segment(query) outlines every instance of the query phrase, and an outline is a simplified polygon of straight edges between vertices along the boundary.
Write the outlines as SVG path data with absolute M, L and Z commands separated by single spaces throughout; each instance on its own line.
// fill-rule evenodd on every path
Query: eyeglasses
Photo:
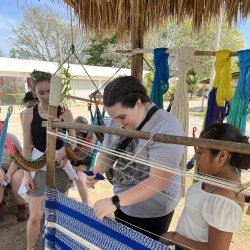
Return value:
M 31 76 L 32 81 L 36 82 L 45 80 L 49 80 L 49 82 L 52 76 L 51 73 L 38 71 L 39 72 L 36 72 L 33 74 Z

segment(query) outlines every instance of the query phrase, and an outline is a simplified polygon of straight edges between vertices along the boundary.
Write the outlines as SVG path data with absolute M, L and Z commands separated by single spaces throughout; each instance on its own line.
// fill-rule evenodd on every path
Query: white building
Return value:
M 58 63 L 42 61 L 28 60 L 19 59 L 7 58 L 0 57 L 0 91 L 2 96 L 7 96 L 9 97 L 22 95 L 27 89 L 27 79 L 30 75 L 30 74 L 34 69 L 42 71 L 49 72 L 53 74 L 57 71 L 59 66 Z M 79 97 L 88 98 L 89 94 L 93 93 L 96 89 L 93 83 L 81 65 L 77 64 L 69 64 L 69 72 L 73 78 L 70 85 L 73 91 L 71 94 Z M 119 68 L 105 67 L 84 65 L 84 67 L 94 82 L 98 89 L 115 74 L 114 78 L 121 75 L 130 75 L 132 70 L 123 68 L 116 74 L 115 73 Z M 63 67 L 68 68 L 67 62 Z

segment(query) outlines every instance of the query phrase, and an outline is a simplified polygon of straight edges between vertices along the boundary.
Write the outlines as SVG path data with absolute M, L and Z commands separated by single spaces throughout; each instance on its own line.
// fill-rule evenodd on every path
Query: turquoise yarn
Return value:
M 245 134 L 247 119 L 248 114 L 249 116 L 250 90 L 250 51 L 249 49 L 247 50 L 239 51 L 238 54 L 239 59 L 239 63 L 240 75 L 237 87 L 235 93 L 231 102 L 229 115 L 227 119 L 227 123 L 231 124 L 240 129 L 241 134 Z
M 167 48 L 158 48 L 154 50 L 154 57 L 155 73 L 151 94 L 151 98 L 152 100 L 159 108 L 163 108 L 163 95 L 168 91 L 169 85 L 168 81 L 169 79 L 169 69 L 168 60 L 169 54 L 166 53 Z
M 14 107 L 10 106 L 9 105 L 6 117 L 4 123 L 0 138 L 0 168 L 2 165 L 2 159 L 3 151 L 5 143 L 5 140 L 7 132 L 8 125 L 9 119 L 12 113 L 13 109 L 13 108 Z

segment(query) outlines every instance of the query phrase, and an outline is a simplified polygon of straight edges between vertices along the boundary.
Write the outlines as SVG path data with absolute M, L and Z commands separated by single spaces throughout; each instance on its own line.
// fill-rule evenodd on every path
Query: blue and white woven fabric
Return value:
M 86 205 L 73 200 L 67 197 L 53 189 L 49 188 L 46 188 L 45 209 L 45 223 L 46 227 L 44 236 L 45 238 L 45 249 L 61 249 L 65 250 L 72 249 L 76 250 L 79 249 L 106 249 L 110 250 L 137 249 L 154 249 L 169 250 L 171 248 L 160 243 L 113 220 L 106 218 L 100 221 L 95 219 L 92 208 Z

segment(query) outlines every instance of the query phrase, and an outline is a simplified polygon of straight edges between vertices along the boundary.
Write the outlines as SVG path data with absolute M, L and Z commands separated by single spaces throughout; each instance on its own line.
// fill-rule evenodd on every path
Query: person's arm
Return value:
M 129 206 L 137 203 L 142 202 L 150 198 L 156 194 L 164 190 L 169 183 L 170 178 L 173 175 L 165 171 L 155 169 L 155 168 L 151 167 L 150 173 L 149 177 L 144 180 L 133 187 L 123 192 L 118 195 L 120 202 L 120 206 Z M 96 202 L 94 206 L 94 213 L 97 219 L 102 219 L 106 216 L 111 215 L 118 208 L 112 203 L 111 198 L 106 198 L 108 199 L 103 199 Z
M 33 117 L 33 108 L 31 108 L 29 109 L 24 110 L 23 115 L 25 118 L 26 119 L 22 119 L 22 123 L 23 139 L 23 148 L 22 153 L 24 158 L 31 159 L 32 144 L 31 129 L 31 124 Z M 26 171 L 24 171 L 25 183 L 25 185 L 28 191 L 34 191 L 34 187 L 33 180 L 32 180 L 30 172 Z
M 24 110 L 23 115 L 25 118 L 26 119 L 22 119 L 22 123 L 23 141 L 23 148 L 22 153 L 25 158 L 30 159 L 31 159 L 32 145 L 31 128 L 31 124 L 33 117 L 33 108 L 28 109 Z M 39 131 L 38 132 L 39 134 Z
M 116 158 L 103 152 L 99 152 L 101 153 L 98 153 L 96 162 L 95 166 L 93 170 L 94 173 L 98 173 L 103 174 L 109 170 L 109 169 L 113 167 L 114 161 L 115 163 Z M 94 169 L 96 168 L 100 169 L 97 171 Z
M 18 165 L 13 161 L 11 161 L 10 165 L 6 174 L 6 178 L 8 179 L 10 177 L 11 178 L 14 172 L 18 169 Z M 9 180 L 6 181 L 11 182 Z
M 221 250 L 221 249 L 225 250 L 229 249 L 231 241 L 233 234 L 229 232 L 227 232 L 221 231 L 213 227 L 209 226 L 208 238 L 208 242 L 201 242 L 193 240 L 190 239 L 175 232 L 169 232 L 165 234 L 160 238 L 160 242 L 167 245 L 175 244 L 175 245 L 180 247 L 184 250 L 188 250 L 192 249 L 199 250 Z

